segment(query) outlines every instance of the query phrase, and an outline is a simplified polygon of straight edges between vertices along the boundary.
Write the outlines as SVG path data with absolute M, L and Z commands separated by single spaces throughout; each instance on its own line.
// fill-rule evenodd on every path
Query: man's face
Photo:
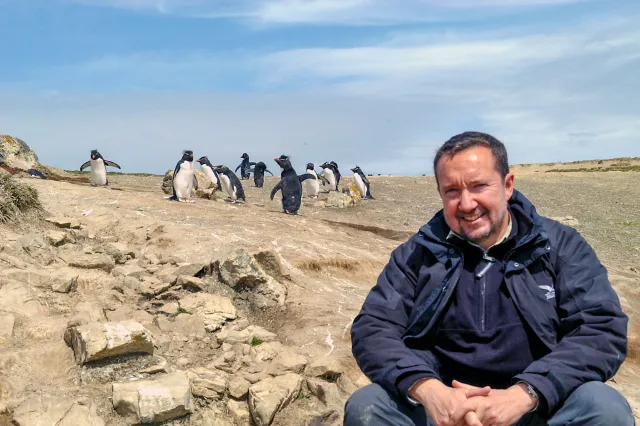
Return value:
M 507 201 L 513 193 L 514 176 L 510 172 L 503 180 L 495 167 L 495 161 L 491 151 L 488 147 L 476 146 L 467 149 L 456 154 L 452 157 L 444 155 L 439 161 L 436 170 L 439 182 L 438 189 L 443 201 L 445 221 L 453 231 L 464 238 L 486 249 L 495 243 L 502 235 L 508 226 L 507 209 Z

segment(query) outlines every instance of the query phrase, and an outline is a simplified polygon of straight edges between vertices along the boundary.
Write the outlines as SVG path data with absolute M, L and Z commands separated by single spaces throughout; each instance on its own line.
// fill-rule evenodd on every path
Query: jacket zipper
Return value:
M 481 271 L 476 274 L 476 278 L 481 279 L 481 317 L 480 319 L 481 331 L 486 331 L 486 279 L 485 275 L 491 268 L 495 263 L 496 259 L 490 256 L 489 257 L 485 251 L 483 254 L 483 260 L 488 263 L 483 267 Z

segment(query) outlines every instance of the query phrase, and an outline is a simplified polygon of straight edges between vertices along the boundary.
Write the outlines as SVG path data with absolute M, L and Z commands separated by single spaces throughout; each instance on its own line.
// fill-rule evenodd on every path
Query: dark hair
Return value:
M 494 137 L 485 133 L 472 131 L 468 131 L 452 137 L 441 146 L 436 153 L 433 164 L 435 178 L 438 183 L 437 170 L 438 163 L 443 156 L 447 156 L 452 157 L 456 154 L 469 148 L 476 146 L 484 146 L 491 149 L 495 162 L 495 167 L 503 180 L 509 172 L 509 168 L 507 152 L 504 144 Z

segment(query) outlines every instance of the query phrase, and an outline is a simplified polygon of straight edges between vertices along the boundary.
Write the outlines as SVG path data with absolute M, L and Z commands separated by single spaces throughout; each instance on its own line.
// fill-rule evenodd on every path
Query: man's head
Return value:
M 509 171 L 507 152 L 503 144 L 491 135 L 478 132 L 465 132 L 451 138 L 440 147 L 434 159 L 434 171 L 439 192 L 443 202 L 445 220 L 453 231 L 464 238 L 486 249 L 495 243 L 502 235 L 508 227 L 507 203 L 513 192 L 514 176 Z

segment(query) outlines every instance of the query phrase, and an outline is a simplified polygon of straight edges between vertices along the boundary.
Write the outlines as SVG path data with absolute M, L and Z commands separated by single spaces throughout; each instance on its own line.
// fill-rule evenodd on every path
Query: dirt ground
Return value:
M 367 200 L 354 207 L 342 209 L 323 208 L 311 201 L 305 202 L 298 216 L 282 215 L 278 197 L 272 202 L 267 196 L 279 178 L 267 177 L 264 189 L 254 188 L 251 181 L 243 181 L 248 202 L 244 204 L 198 199 L 192 204 L 168 202 L 161 190 L 162 177 L 112 175 L 110 189 L 66 182 L 32 180 L 49 215 L 71 217 L 79 220 L 89 241 L 99 239 L 117 240 L 146 253 L 175 256 L 194 262 L 209 262 L 232 247 L 243 246 L 253 251 L 269 249 L 279 252 L 288 275 L 286 313 L 274 312 L 265 316 L 265 327 L 277 333 L 280 341 L 312 359 L 331 354 L 340 360 L 352 382 L 359 386 L 366 383 L 350 355 L 349 327 L 392 250 L 431 218 L 441 207 L 433 177 L 370 177 L 373 200 Z M 640 172 L 605 172 L 546 173 L 543 167 L 516 168 L 516 188 L 533 201 L 542 215 L 569 220 L 593 246 L 604 264 L 630 318 L 631 354 L 612 383 L 626 395 L 636 414 L 640 414 Z M 52 303 L 52 316 L 40 318 L 36 326 L 16 324 L 16 334 L 11 345 L 0 350 L 0 378 L 13 383 L 14 393 L 22 395 L 79 392 L 92 397 L 103 392 L 106 381 L 94 381 L 88 388 L 80 378 L 83 373 L 72 361 L 73 354 L 60 340 L 58 330 L 73 313 L 71 307 L 80 302 L 109 305 L 110 290 L 106 284 L 101 286 L 79 285 L 76 294 Z M 41 221 L 14 226 L 0 226 L 0 236 L 8 247 L 30 232 L 51 227 Z M 306 401 L 300 398 L 276 418 L 276 424 L 299 424 Z M 108 424 L 121 424 L 104 406 L 101 412 Z M 96 279 L 107 279 L 96 272 Z

